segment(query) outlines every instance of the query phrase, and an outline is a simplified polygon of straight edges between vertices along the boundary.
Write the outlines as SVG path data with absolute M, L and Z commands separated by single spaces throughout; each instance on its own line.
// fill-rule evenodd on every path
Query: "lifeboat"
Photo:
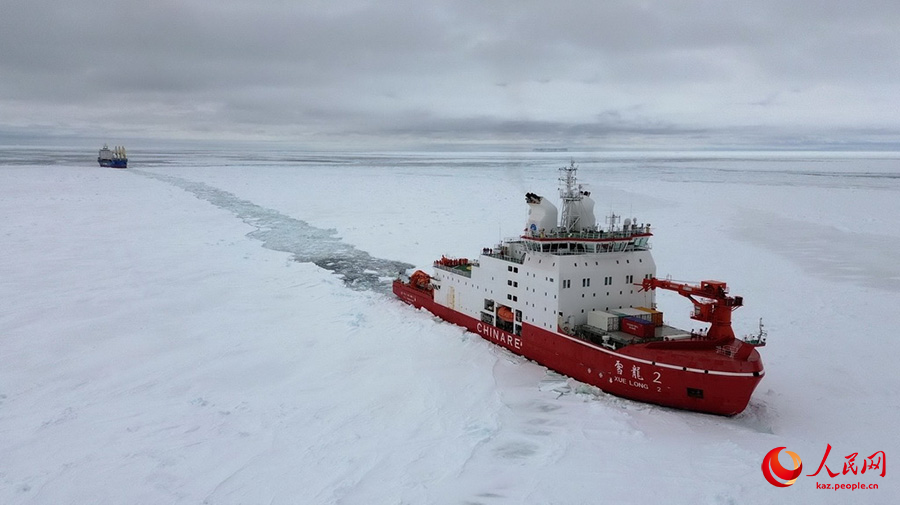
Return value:
M 443 255 L 440 260 L 435 261 L 435 265 L 445 266 L 450 267 L 465 266 L 469 264 L 469 260 L 466 258 L 462 258 L 458 259 L 454 258 L 449 258 Z
M 497 311 L 497 317 L 502 320 L 509 322 L 514 322 L 514 316 L 512 310 L 508 307 L 504 306 L 500 306 Z

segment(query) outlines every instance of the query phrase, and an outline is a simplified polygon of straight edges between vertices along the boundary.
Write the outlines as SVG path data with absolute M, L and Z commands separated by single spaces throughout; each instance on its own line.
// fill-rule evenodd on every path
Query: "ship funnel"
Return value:
M 572 160 L 570 166 L 560 168 L 560 196 L 563 208 L 560 224 L 561 228 L 570 232 L 579 232 L 594 229 L 596 225 L 596 218 L 594 214 L 594 202 L 590 197 L 590 192 L 585 190 L 581 185 L 577 184 L 577 168 Z
M 526 193 L 526 201 L 529 206 L 528 220 L 526 226 L 526 233 L 535 236 L 539 236 L 545 233 L 549 234 L 555 229 L 558 216 L 558 210 L 549 200 L 533 193 Z
M 581 199 L 570 203 L 570 210 L 569 217 L 571 221 L 570 230 L 576 232 L 594 229 L 596 225 L 596 218 L 594 212 L 594 201 L 589 197 L 587 192 L 582 192 Z

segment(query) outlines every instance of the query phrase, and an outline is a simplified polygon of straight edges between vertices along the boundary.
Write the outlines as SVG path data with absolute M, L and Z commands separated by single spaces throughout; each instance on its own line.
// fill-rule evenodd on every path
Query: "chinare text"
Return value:
M 478 323 L 476 327 L 477 332 L 484 337 L 503 345 L 519 350 L 522 350 L 522 341 L 521 339 L 492 326 L 482 323 Z

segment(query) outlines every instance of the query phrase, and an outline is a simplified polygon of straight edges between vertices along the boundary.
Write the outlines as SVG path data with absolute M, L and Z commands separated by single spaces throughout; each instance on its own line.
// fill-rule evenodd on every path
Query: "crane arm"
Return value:
M 690 300 L 694 306 L 691 318 L 699 321 L 711 323 L 710 334 L 727 338 L 733 338 L 733 332 L 731 328 L 731 311 L 743 305 L 743 298 L 739 296 L 729 296 L 726 282 L 711 280 L 701 281 L 699 285 L 685 283 L 651 277 L 644 279 L 640 285 L 642 290 L 663 289 L 676 292 Z

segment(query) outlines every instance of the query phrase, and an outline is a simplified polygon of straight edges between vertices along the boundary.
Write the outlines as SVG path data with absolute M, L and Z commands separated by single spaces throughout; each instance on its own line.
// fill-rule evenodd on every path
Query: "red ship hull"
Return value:
M 727 416 L 738 414 L 745 409 L 754 390 L 764 375 L 762 363 L 755 349 L 744 349 L 745 359 L 731 359 L 714 343 L 699 344 L 695 342 L 660 345 L 635 344 L 613 351 L 567 335 L 551 332 L 526 323 L 522 325 L 521 335 L 514 335 L 494 326 L 436 303 L 430 291 L 419 289 L 396 279 L 392 290 L 401 300 L 418 308 L 424 308 L 442 319 L 461 326 L 489 341 L 581 382 L 593 385 L 610 394 L 639 401 L 675 408 Z M 739 347 L 749 345 L 736 341 Z

